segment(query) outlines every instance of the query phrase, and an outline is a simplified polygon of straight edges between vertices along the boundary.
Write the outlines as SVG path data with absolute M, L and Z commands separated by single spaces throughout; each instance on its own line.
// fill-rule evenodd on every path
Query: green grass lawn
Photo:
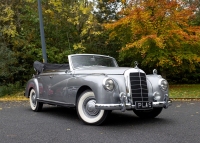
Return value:
M 200 84 L 184 84 L 182 85 L 170 85 L 170 98 L 200 98 Z

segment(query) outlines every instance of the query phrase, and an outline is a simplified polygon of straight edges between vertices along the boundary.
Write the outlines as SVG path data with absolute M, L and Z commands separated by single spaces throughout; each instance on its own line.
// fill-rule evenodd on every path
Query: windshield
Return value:
M 109 57 L 107 57 L 96 55 L 75 55 L 77 56 L 73 56 L 71 57 L 72 63 L 74 68 L 81 68 L 88 67 L 97 66 L 112 67 L 117 67 L 117 65 L 114 59 Z

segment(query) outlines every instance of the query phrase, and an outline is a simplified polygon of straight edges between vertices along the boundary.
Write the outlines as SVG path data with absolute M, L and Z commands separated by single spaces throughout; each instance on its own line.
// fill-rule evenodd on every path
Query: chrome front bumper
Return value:
M 122 103 L 116 104 L 101 104 L 97 103 L 95 104 L 95 108 L 105 110 L 121 110 L 123 112 L 128 109 L 136 109 L 136 105 L 134 105 L 128 102 L 126 94 L 122 93 L 121 92 L 119 96 L 120 98 L 120 102 Z M 166 93 L 164 100 L 165 101 L 152 102 L 153 109 L 154 108 L 158 107 L 167 108 L 172 105 L 172 101 L 171 100 L 170 101 L 168 96 Z
M 97 104 L 99 103 L 95 104 L 95 108 L 96 108 L 104 110 L 119 110 L 124 111 L 128 109 L 134 109 L 137 107 L 134 105 L 129 104 L 131 103 L 122 104 L 124 103 L 118 104 Z M 165 101 L 159 102 L 154 102 L 152 103 L 153 107 L 158 107 L 167 108 L 172 105 L 172 101 L 170 100 L 169 99 L 166 103 Z

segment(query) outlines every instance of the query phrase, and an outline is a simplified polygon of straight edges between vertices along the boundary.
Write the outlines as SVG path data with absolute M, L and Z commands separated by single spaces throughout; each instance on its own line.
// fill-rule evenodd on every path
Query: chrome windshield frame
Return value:
M 104 57 L 112 59 L 114 63 L 115 67 L 119 67 L 115 59 L 115 58 L 108 56 L 97 54 L 71 54 L 73 55 L 68 55 L 68 58 L 71 72 L 72 71 L 77 69 L 81 69 L 79 68 L 75 68 L 73 65 L 72 57 L 77 56 L 93 56 Z

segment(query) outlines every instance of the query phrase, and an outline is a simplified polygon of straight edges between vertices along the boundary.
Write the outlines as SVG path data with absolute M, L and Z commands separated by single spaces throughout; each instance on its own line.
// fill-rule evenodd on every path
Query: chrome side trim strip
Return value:
M 75 107 L 75 104 L 71 104 L 63 102 L 55 101 L 50 100 L 46 99 L 41 99 L 37 98 L 37 101 L 41 102 L 52 105 L 57 105 L 69 107 Z

